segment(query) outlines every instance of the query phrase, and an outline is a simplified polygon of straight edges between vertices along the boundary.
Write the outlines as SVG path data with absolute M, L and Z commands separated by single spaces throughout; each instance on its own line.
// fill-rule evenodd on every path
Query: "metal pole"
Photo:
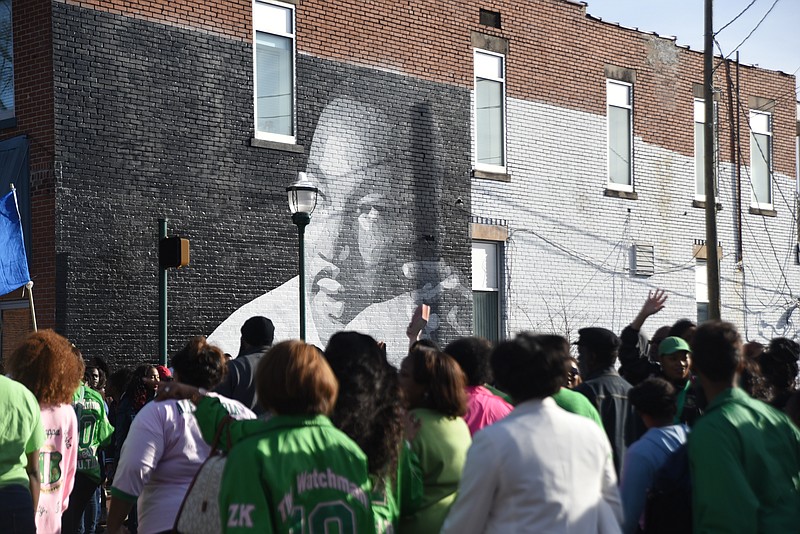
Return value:
M 742 321 L 744 325 L 744 339 L 749 339 L 748 323 L 747 316 L 747 275 L 743 260 L 743 243 L 742 220 L 743 215 L 742 202 L 742 195 L 751 193 L 747 187 L 748 193 L 744 193 L 741 171 L 742 167 L 741 134 L 741 121 L 742 109 L 741 104 L 740 65 L 739 50 L 736 53 L 736 113 L 735 117 L 736 145 L 736 152 L 735 167 L 737 188 L 739 192 L 737 200 L 737 230 L 740 236 L 739 243 L 742 248 L 739 252 L 739 263 L 741 271 Z
M 299 246 L 299 322 L 300 326 L 299 331 L 300 339 L 305 341 L 306 336 L 305 283 L 304 237 L 305 228 L 310 221 L 310 215 L 306 213 L 293 213 L 292 220 L 298 228 Z
M 161 266 L 159 261 L 159 358 L 162 365 L 167 365 L 167 335 L 168 317 L 167 294 L 167 269 Z M 167 237 L 167 219 L 158 219 L 159 233 L 159 247 L 162 240 Z
M 704 62 L 705 137 L 704 141 L 705 165 L 705 189 L 706 203 L 705 210 L 707 265 L 707 275 L 709 306 L 709 319 L 716 320 L 721 319 L 720 302 L 719 271 L 719 262 L 717 244 L 715 173 L 714 142 L 713 57 L 713 0 L 705 0 L 705 39 Z

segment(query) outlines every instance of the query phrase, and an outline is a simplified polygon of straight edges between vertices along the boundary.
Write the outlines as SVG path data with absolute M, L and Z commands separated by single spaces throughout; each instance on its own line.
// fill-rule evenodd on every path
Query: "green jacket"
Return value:
M 753 399 L 740 389 L 732 388 L 721 393 L 709 404 L 704 415 L 698 420 L 689 436 L 688 449 L 693 481 L 693 521 L 695 534 L 712 533 L 765 533 L 796 532 L 800 526 L 800 432 L 784 414 L 761 402 Z
M 340 532 L 373 533 L 375 526 L 369 498 L 370 488 L 365 455 L 351 439 L 334 427 L 326 416 L 275 416 L 268 420 L 228 421 L 232 448 L 228 456 L 219 495 L 221 521 L 224 533 L 254 532 L 263 533 L 323 533 L 330 524 L 338 524 Z M 195 414 L 205 441 L 211 442 L 219 425 L 227 413 L 217 398 L 205 397 L 199 404 Z
M 98 447 L 105 445 L 109 442 L 114 430 L 107 417 L 103 398 L 99 393 L 81 383 L 81 385 L 74 394 L 72 404 L 76 412 L 78 424 L 78 450 L 77 471 L 88 476 L 97 482 L 101 481 L 101 475 L 97 453 Z

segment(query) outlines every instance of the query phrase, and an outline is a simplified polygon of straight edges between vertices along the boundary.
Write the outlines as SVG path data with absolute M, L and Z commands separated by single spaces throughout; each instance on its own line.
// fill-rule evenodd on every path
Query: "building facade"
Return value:
M 191 240 L 191 266 L 169 273 L 170 352 L 191 336 L 203 333 L 235 355 L 241 322 L 256 313 L 273 318 L 278 339 L 298 336 L 298 238 L 288 212 L 285 188 L 303 171 L 321 188 L 306 234 L 307 339 L 322 346 L 335 330 L 358 329 L 385 341 L 395 363 L 406 350 L 405 326 L 417 304 L 428 303 L 433 311 L 426 334 L 442 342 L 474 332 L 499 338 L 525 328 L 569 335 L 591 324 L 619 330 L 633 318 L 649 288 L 664 287 L 671 295 L 663 322 L 703 314 L 704 200 L 695 178 L 698 85 L 702 82 L 702 56 L 667 39 L 602 22 L 587 15 L 585 4 L 565 0 L 408 2 L 234 1 L 0 0 L 12 23 L 13 92 L 3 91 L 5 116 L 0 116 L 0 154 L 16 166 L 0 178 L 18 184 L 40 327 L 56 327 L 85 352 L 123 364 L 157 358 L 157 222 L 168 218 L 169 232 Z M 719 204 L 723 315 L 742 327 L 749 340 L 794 334 L 792 314 L 799 281 L 795 196 L 797 120 L 793 76 L 731 64 L 717 69 Z M 28 326 L 27 300 L 18 291 L 0 300 L 5 352 Z

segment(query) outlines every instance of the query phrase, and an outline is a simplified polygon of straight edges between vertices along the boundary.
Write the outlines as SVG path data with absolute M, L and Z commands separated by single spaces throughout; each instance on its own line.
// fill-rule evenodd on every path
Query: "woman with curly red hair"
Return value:
M 69 341 L 51 330 L 42 330 L 29 335 L 21 345 L 11 354 L 6 363 L 8 371 L 15 380 L 25 385 L 35 395 L 41 410 L 41 420 L 46 439 L 39 450 L 39 464 L 41 468 L 41 490 L 35 517 L 38 532 L 61 533 L 61 517 L 67 506 L 69 496 L 73 488 L 77 464 L 78 434 L 76 413 L 71 404 L 74 392 L 80 386 L 84 371 L 84 364 Z

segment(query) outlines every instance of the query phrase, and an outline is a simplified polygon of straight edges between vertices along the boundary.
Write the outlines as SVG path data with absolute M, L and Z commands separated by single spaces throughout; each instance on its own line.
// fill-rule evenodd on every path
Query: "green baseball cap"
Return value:
M 676 336 L 672 336 L 664 339 L 659 345 L 658 352 L 659 356 L 667 354 L 672 354 L 679 351 L 691 352 L 690 347 L 684 339 Z

